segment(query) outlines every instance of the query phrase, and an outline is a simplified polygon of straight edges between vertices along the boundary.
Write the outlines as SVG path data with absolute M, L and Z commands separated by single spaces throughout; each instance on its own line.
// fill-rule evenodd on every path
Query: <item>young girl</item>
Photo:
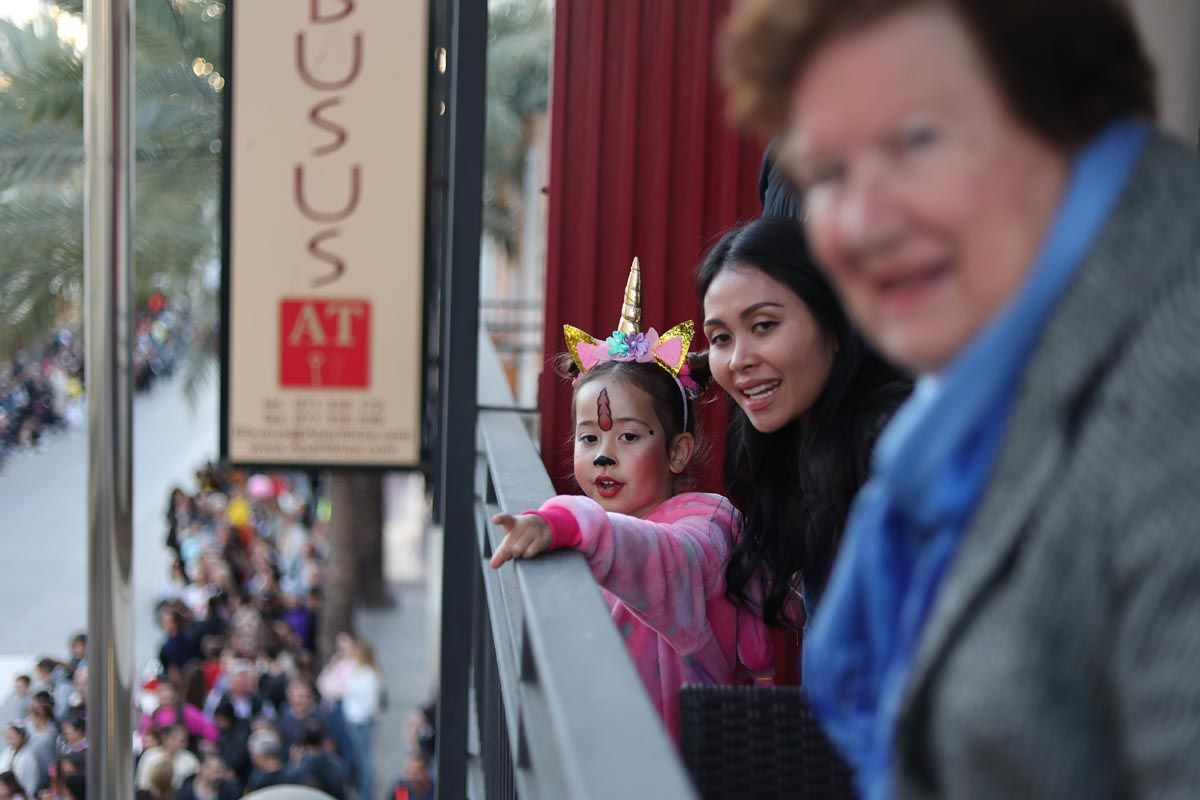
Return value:
M 550 549 L 573 548 L 584 554 L 651 699 L 672 736 L 678 739 L 678 692 L 684 683 L 726 684 L 753 681 L 769 683 L 773 672 L 773 642 L 760 616 L 727 596 L 724 572 L 742 520 L 728 500 L 716 494 L 677 493 L 696 446 L 691 395 L 699 391 L 684 365 L 694 326 L 688 321 L 659 336 L 653 329 L 640 334 L 640 276 L 636 260 L 627 287 L 620 328 L 603 343 L 568 325 L 565 330 L 571 357 L 579 373 L 574 387 L 574 475 L 585 496 L 557 496 L 537 510 L 517 515 L 499 514 L 492 520 L 507 532 L 490 562 L 494 569 L 512 558 L 528 558 Z

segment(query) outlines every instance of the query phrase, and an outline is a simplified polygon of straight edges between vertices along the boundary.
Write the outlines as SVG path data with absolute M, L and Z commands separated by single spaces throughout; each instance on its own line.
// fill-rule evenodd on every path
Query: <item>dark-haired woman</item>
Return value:
M 780 625 L 780 610 L 792 590 L 801 590 L 810 613 L 824 590 L 853 497 L 868 476 L 871 450 L 880 429 L 908 393 L 911 384 L 871 353 L 856 335 L 834 293 L 809 258 L 801 228 L 794 219 L 761 219 L 728 232 L 707 254 L 697 273 L 697 287 L 704 311 L 703 331 L 709 342 L 708 369 L 731 399 L 725 468 L 728 492 L 745 513 L 747 524 L 726 572 L 730 592 L 750 603 L 744 589 L 761 569 L 766 589 L 760 612 L 769 624 Z
M 39 783 L 39 772 L 36 756 L 28 745 L 28 733 L 26 727 L 21 723 L 14 722 L 7 725 L 4 731 L 4 748 L 0 753 L 0 772 L 11 772 L 25 792 L 27 796 L 37 791 Z

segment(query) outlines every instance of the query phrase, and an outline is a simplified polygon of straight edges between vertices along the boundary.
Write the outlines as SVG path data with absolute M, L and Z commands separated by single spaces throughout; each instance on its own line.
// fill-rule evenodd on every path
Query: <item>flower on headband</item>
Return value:
M 627 351 L 626 355 L 635 359 L 642 360 L 650 351 L 652 343 L 643 332 L 638 332 L 631 335 L 626 336 Z
M 608 347 L 608 355 L 618 357 L 625 357 L 628 353 L 629 346 L 625 334 L 620 331 L 615 331 L 605 340 Z
M 652 343 L 645 333 L 639 332 L 629 334 L 619 331 L 615 331 L 604 341 L 608 346 L 608 354 L 618 360 L 630 359 L 642 361 L 649 360 L 645 357 L 651 352 Z

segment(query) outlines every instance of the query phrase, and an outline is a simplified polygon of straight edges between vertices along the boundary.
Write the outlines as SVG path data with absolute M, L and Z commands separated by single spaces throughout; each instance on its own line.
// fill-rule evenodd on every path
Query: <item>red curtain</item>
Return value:
M 552 357 L 563 351 L 562 324 L 569 323 L 604 338 L 618 322 L 623 286 L 633 256 L 640 258 L 643 277 L 643 326 L 662 330 L 687 318 L 702 322 L 693 286 L 694 268 L 705 249 L 733 224 L 759 216 L 757 178 L 764 144 L 735 134 L 725 122 L 721 92 L 715 73 L 714 40 L 729 9 L 729 0 L 558 0 L 552 76 L 547 267 L 544 342 L 547 363 L 538 386 L 543 460 L 559 491 L 571 491 L 570 387 L 555 374 Z M 719 490 L 724 426 L 723 402 L 714 386 L 714 398 L 701 413 L 702 433 L 712 449 L 702 469 L 706 489 Z

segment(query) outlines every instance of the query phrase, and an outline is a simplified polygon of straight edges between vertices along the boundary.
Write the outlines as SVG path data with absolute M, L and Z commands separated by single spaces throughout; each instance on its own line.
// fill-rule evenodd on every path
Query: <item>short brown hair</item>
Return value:
M 735 123 L 773 133 L 783 128 L 792 85 L 815 53 L 833 37 L 871 24 L 893 13 L 936 1 L 956 13 L 976 42 L 995 81 L 1018 118 L 1048 141 L 1067 150 L 1079 146 L 1106 124 L 1124 115 L 1151 118 L 1156 116 L 1155 74 L 1124 0 L 742 0 L 730 18 L 722 40 L 722 76 L 729 94 L 729 109 Z

